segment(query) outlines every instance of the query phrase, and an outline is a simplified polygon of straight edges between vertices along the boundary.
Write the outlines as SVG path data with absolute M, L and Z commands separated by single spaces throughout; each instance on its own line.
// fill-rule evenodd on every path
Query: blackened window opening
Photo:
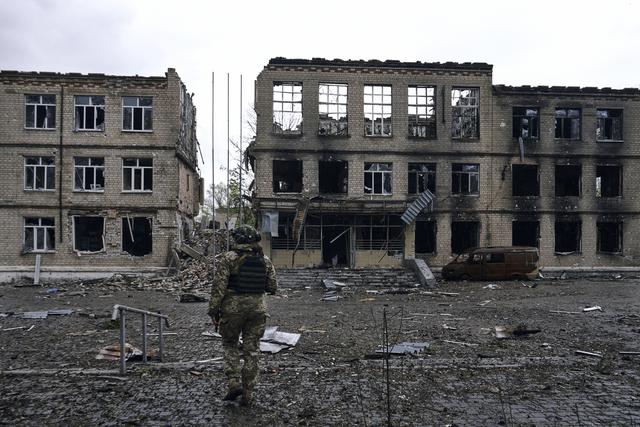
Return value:
M 555 170 L 555 196 L 558 197 L 574 196 L 579 197 L 581 193 L 581 165 L 556 165 Z
M 597 222 L 597 251 L 607 253 L 622 253 L 622 222 Z
M 74 248 L 76 251 L 89 252 L 96 252 L 104 250 L 104 218 L 91 216 L 85 217 L 76 217 L 73 218 L 74 230 Z
M 451 227 L 451 248 L 452 254 L 459 254 L 471 248 L 478 247 L 479 241 L 479 222 L 469 221 L 459 221 L 457 222 L 452 222 Z
M 556 221 L 555 226 L 555 253 L 566 254 L 580 251 L 581 245 L 581 221 Z
M 512 246 L 522 246 L 539 247 L 539 221 L 512 221 Z
M 348 162 L 344 161 L 319 161 L 319 191 L 323 194 L 346 194 L 348 189 Z
M 538 108 L 524 107 L 513 107 L 512 137 L 517 138 L 523 138 L 523 140 L 537 140 L 539 136 L 539 112 Z
M 619 109 L 597 109 L 596 116 L 597 114 L 596 140 L 600 142 L 615 142 L 623 140 L 623 110 Z
M 436 190 L 435 180 L 436 180 L 436 163 L 408 163 L 408 190 L 409 194 L 416 194 L 423 193 L 427 188 L 431 193 L 435 194 Z
M 298 160 L 273 160 L 273 189 L 274 193 L 299 193 L 302 191 L 303 167 L 302 161 Z
M 512 170 L 512 196 L 539 196 L 539 186 L 538 169 L 537 165 L 513 165 Z
M 596 197 L 600 197 L 604 198 L 611 197 L 617 197 L 622 195 L 622 190 L 621 167 L 616 165 L 596 165 Z
M 571 109 L 557 108 L 555 112 L 555 138 L 559 139 L 581 140 L 581 109 Z
M 122 250 L 134 256 L 143 256 L 152 253 L 152 222 L 151 218 L 143 217 L 124 217 L 122 220 Z
M 436 221 L 416 221 L 415 236 L 415 254 L 432 254 L 436 253 Z

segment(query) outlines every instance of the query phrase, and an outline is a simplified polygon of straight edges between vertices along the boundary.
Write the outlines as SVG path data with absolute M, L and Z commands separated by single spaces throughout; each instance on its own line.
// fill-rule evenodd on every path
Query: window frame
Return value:
M 85 192 L 96 193 L 104 193 L 105 189 L 105 177 L 104 172 L 105 168 L 104 161 L 104 157 L 95 157 L 77 156 L 73 156 L 74 164 L 74 168 L 73 191 L 87 193 Z M 102 174 L 103 186 L 99 189 L 85 189 L 87 169 L 93 169 L 93 177 L 94 187 L 96 184 L 97 172 L 100 168 L 102 170 Z M 82 169 L 82 188 L 76 187 L 76 175 L 78 169 Z M 89 165 L 78 165 L 77 162 L 78 159 L 89 159 Z M 102 165 L 92 165 L 91 162 L 97 159 L 102 159 Z
M 614 199 L 623 197 L 623 165 L 619 164 L 595 163 L 595 172 L 596 186 L 595 197 L 598 199 Z M 598 180 L 599 176 L 598 171 L 599 168 L 616 168 L 618 175 L 618 194 L 613 196 L 606 196 L 602 195 L 603 192 L 602 179 L 598 185 Z M 600 195 L 597 194 L 600 193 Z
M 154 169 L 152 157 L 122 157 L 122 193 L 153 193 L 153 169 Z M 144 189 L 145 185 L 144 170 L 151 169 L 151 189 L 147 190 Z M 125 189 L 125 169 L 131 169 L 131 181 L 132 188 L 129 190 Z M 141 186 L 140 190 L 134 188 L 135 186 L 135 170 L 141 170 L 141 181 L 140 179 Z M 151 166 L 140 166 L 140 160 L 151 160 Z M 126 160 L 136 160 L 136 165 L 134 166 L 125 165 Z
M 54 156 L 23 156 L 23 163 L 24 166 L 23 171 L 23 190 L 26 191 L 49 192 L 54 192 L 56 188 L 56 178 L 55 176 L 56 164 Z M 37 168 L 44 168 L 44 187 L 40 188 L 36 188 L 37 176 Z M 32 168 L 33 185 L 30 189 L 27 184 L 27 168 Z M 51 173 L 53 182 L 50 188 L 46 185 L 49 183 L 49 168 L 54 169 Z M 27 159 L 38 159 L 38 164 L 27 164 Z M 51 164 L 43 164 L 43 159 L 50 159 L 52 160 Z
M 408 180 L 407 191 L 408 195 L 421 195 L 426 189 L 430 190 L 432 194 L 436 194 L 437 163 L 431 162 L 409 162 L 407 165 Z M 416 170 L 411 170 L 412 165 L 426 165 L 428 170 L 424 171 Z M 415 179 L 415 184 L 416 192 L 411 192 L 411 182 Z M 424 187 L 422 191 L 420 191 L 420 176 L 424 176 L 422 181 Z M 429 182 L 433 182 L 433 191 L 429 186 Z
M 71 219 L 72 231 L 72 248 L 74 252 L 84 254 L 95 254 L 102 253 L 106 252 L 106 226 L 107 222 L 105 216 L 97 215 L 72 215 Z M 102 248 L 98 251 L 90 251 L 80 250 L 76 248 L 76 218 L 101 218 L 103 224 L 102 241 Z
M 122 96 L 121 100 L 122 108 L 122 132 L 147 133 L 151 133 L 154 131 L 153 126 L 153 96 L 147 95 L 141 96 L 137 96 Z M 135 109 L 141 109 L 142 111 L 141 123 L 142 127 L 141 129 L 134 129 L 135 119 Z M 131 127 L 130 129 L 125 128 L 125 110 L 131 109 L 130 123 Z M 145 119 L 147 112 L 150 112 L 151 116 L 150 120 L 152 125 L 149 129 L 145 128 Z M 125 105 L 125 99 L 136 99 L 136 106 L 129 105 Z M 150 100 L 150 105 L 140 105 L 141 99 L 146 99 Z
M 55 218 L 51 217 L 25 217 L 23 219 L 23 238 L 22 245 L 24 253 L 56 253 L 55 242 Z M 26 250 L 27 228 L 33 229 L 33 246 L 30 250 Z M 45 249 L 38 249 L 38 229 L 43 229 L 42 236 L 44 237 L 43 244 Z M 46 236 L 51 229 L 52 235 L 51 241 L 53 244 L 53 248 L 48 248 Z M 38 225 L 27 225 L 27 219 L 38 219 Z M 42 219 L 51 221 L 52 225 L 42 225 Z
M 512 106 L 512 136 L 517 141 L 521 136 L 524 142 L 528 141 L 535 142 L 540 141 L 540 108 L 536 106 L 535 107 L 523 106 Z M 523 126 L 522 119 L 526 119 L 529 120 L 528 126 L 529 134 L 533 134 L 532 129 L 534 129 L 536 135 L 524 137 L 522 135 L 522 130 Z M 536 114 L 533 118 L 527 114 L 528 110 L 535 110 Z M 516 114 L 516 110 L 524 110 L 524 114 Z M 535 124 L 533 127 L 531 123 L 535 118 Z M 520 135 L 515 135 L 517 130 L 519 130 Z M 517 125 L 516 123 L 516 118 L 520 119 Z
M 74 132 L 105 132 L 106 112 L 106 97 L 101 95 L 74 95 Z M 91 108 L 94 110 L 93 117 L 94 128 L 86 128 L 87 118 L 87 110 Z M 81 109 L 83 118 L 84 127 L 80 128 L 78 122 L 79 109 Z M 78 104 L 78 98 L 85 97 L 89 98 L 89 104 Z M 100 109 L 102 112 L 102 123 L 100 128 L 97 124 L 99 114 L 97 113 Z M 102 103 L 93 104 L 94 98 L 102 98 Z
M 320 82 L 318 85 L 318 136 L 328 137 L 345 136 L 349 136 L 348 103 L 348 83 L 340 83 Z M 337 131 L 332 132 L 331 129 L 335 123 Z M 336 92 L 331 94 L 331 88 L 336 88 Z M 322 92 L 322 87 L 326 87 L 326 93 Z M 329 127 L 329 132 L 325 131 L 327 123 Z M 341 122 L 341 116 L 345 118 L 344 122 Z M 337 114 L 338 118 L 330 117 Z M 327 117 L 325 118 L 321 117 L 324 113 Z M 341 93 L 343 88 L 345 94 Z M 332 112 L 333 107 L 335 107 L 335 111 Z M 323 113 L 323 109 L 327 110 Z
M 596 222 L 596 253 L 600 254 L 619 255 L 623 254 L 624 250 L 624 221 L 598 220 Z M 601 224 L 614 224 L 617 226 L 618 242 L 618 251 L 605 251 L 601 249 L 601 242 L 602 244 L 601 234 L 607 230 L 601 230 Z
M 582 108 L 577 107 L 555 107 L 554 112 L 554 139 L 558 141 L 582 141 Z M 564 120 L 578 120 L 578 138 L 568 137 L 564 136 L 564 132 L 560 131 L 563 135 L 559 137 L 557 136 L 558 126 L 558 120 L 561 120 L 562 126 L 560 126 L 560 129 L 564 129 Z M 578 117 L 576 118 L 569 117 L 569 112 L 574 110 L 578 112 Z M 558 111 L 566 111 L 566 117 L 558 117 Z
M 407 85 L 407 104 L 408 134 L 409 138 L 425 140 L 433 140 L 437 139 L 437 102 L 436 98 L 437 88 L 435 85 Z M 419 127 L 425 127 L 424 135 L 416 135 L 415 129 Z M 419 89 L 425 89 L 424 95 L 420 95 Z M 420 116 L 424 115 L 424 124 L 421 123 Z M 420 98 L 425 98 L 424 104 L 420 103 Z M 424 114 L 420 114 L 420 108 L 424 108 Z M 412 89 L 415 89 L 415 94 L 410 93 Z M 414 114 L 412 114 L 412 108 L 416 108 Z M 428 114 L 431 109 L 432 113 Z M 414 118 L 412 123 L 412 117 Z
M 56 94 L 24 94 L 25 116 L 24 125 L 24 129 L 31 130 L 56 130 L 57 128 L 56 118 L 57 108 L 57 99 Z M 44 120 L 45 126 L 41 127 L 37 126 L 38 120 L 38 106 L 45 108 L 45 115 Z M 29 115 L 28 111 L 30 106 L 33 107 L 33 126 L 28 126 L 27 116 Z M 27 98 L 36 96 L 40 98 L 38 102 L 30 102 Z M 53 97 L 53 103 L 49 102 L 43 102 L 43 97 Z M 53 122 L 53 126 L 48 126 L 49 122 L 49 116 L 51 116 Z M 49 115 L 50 108 L 53 112 Z
M 453 86 L 450 93 L 451 115 L 452 120 L 451 125 L 451 139 L 458 141 L 476 141 L 480 139 L 480 88 L 471 86 Z M 472 136 L 463 135 L 462 128 L 462 119 L 465 117 L 471 117 L 464 114 L 464 110 L 472 110 L 475 112 L 473 116 L 475 120 L 474 133 Z M 461 119 L 459 135 L 456 135 L 454 125 L 458 118 Z M 462 96 L 462 91 L 476 91 L 477 95 L 475 96 Z M 454 103 L 456 99 L 460 100 L 464 99 L 468 100 L 466 105 L 455 105 Z M 475 98 L 475 106 L 469 101 Z M 457 96 L 453 95 L 457 92 L 461 93 Z
M 298 136 L 303 134 L 304 117 L 303 114 L 304 110 L 303 105 L 303 83 L 300 81 L 273 81 L 272 94 L 272 133 L 276 135 L 293 136 Z M 291 113 L 299 117 L 299 122 L 295 123 L 298 129 L 291 129 L 291 127 L 284 128 L 284 113 Z M 276 127 L 276 118 L 276 114 L 280 114 L 281 124 L 280 128 Z M 291 109 L 287 110 L 284 105 L 290 105 Z M 296 111 L 296 105 L 299 105 L 299 111 Z M 275 87 L 281 87 L 282 89 L 278 91 Z M 285 90 L 286 87 L 291 87 L 291 90 Z M 299 87 L 299 92 L 294 89 Z M 278 104 L 280 109 L 275 109 Z
M 135 215 L 133 216 L 122 216 L 120 223 L 120 251 L 124 256 L 124 254 L 129 255 L 133 257 L 139 258 L 153 255 L 153 217 L 149 216 L 141 215 Z M 129 227 L 129 231 L 130 235 L 134 233 L 131 228 L 131 224 L 133 224 L 135 229 L 135 219 L 146 219 L 149 223 L 151 244 L 151 248 L 150 252 L 142 255 L 134 255 L 129 252 L 125 250 L 125 221 Z
M 451 187 L 451 194 L 454 196 L 480 196 L 480 163 L 451 163 L 451 178 L 452 182 Z M 462 185 L 463 179 L 462 175 L 468 175 L 468 184 L 469 192 L 462 192 Z M 462 170 L 458 171 L 453 169 L 458 166 L 462 169 L 466 166 L 476 166 L 478 170 L 470 172 Z M 477 176 L 477 191 L 471 191 L 472 185 L 472 176 Z M 459 188 L 458 192 L 454 192 L 454 183 L 456 179 L 455 175 L 459 175 L 459 178 L 457 178 L 459 182 L 458 186 Z
M 624 108 L 605 108 L 601 107 L 596 109 L 596 128 L 595 132 L 596 142 L 603 143 L 620 143 L 624 142 Z M 601 121 L 611 120 L 614 121 L 615 119 L 619 119 L 620 135 L 619 139 L 614 138 L 610 139 L 598 137 L 598 132 L 601 128 Z M 621 115 L 618 117 L 599 117 L 599 113 L 602 111 L 618 111 Z M 606 128 L 606 124 L 604 127 Z
M 378 196 L 391 196 L 393 193 L 393 162 L 364 162 L 363 187 L 363 191 L 365 195 Z M 381 192 L 375 192 L 376 188 L 375 182 L 377 174 L 381 176 L 380 181 Z M 371 187 L 368 192 L 366 184 L 368 174 L 371 174 Z M 386 193 L 385 186 L 385 182 L 389 183 L 390 190 Z M 386 170 L 378 170 L 383 164 L 390 169 Z M 370 168 L 375 166 L 377 170 L 367 170 L 367 164 Z
M 390 84 L 363 84 L 363 129 L 365 137 L 384 138 L 388 138 L 393 136 L 393 86 Z M 388 108 L 389 133 L 384 132 L 386 123 L 385 118 L 385 112 L 387 106 Z M 380 133 L 375 132 L 376 116 L 380 116 Z M 370 123 L 371 133 L 368 133 L 367 124 Z M 376 93 L 376 88 L 380 88 L 380 93 Z M 376 112 L 377 107 L 379 107 L 380 112 Z M 367 123 L 368 115 L 370 121 Z M 370 88 L 369 93 L 366 88 Z M 369 112 L 367 107 L 371 107 Z

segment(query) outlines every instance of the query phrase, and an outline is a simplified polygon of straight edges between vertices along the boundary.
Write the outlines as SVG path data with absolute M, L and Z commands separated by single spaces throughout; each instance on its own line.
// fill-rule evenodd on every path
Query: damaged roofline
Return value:
M 533 86 L 525 85 L 519 86 L 493 85 L 493 91 L 495 95 L 534 95 L 538 94 L 553 95 L 587 96 L 600 95 L 638 96 L 640 93 L 640 88 L 633 88 L 613 89 L 609 87 L 600 88 L 596 87 L 560 86 Z
M 491 72 L 494 65 L 485 63 L 471 62 L 460 63 L 454 62 L 423 62 L 419 61 L 411 62 L 404 62 L 397 60 L 387 60 L 383 61 L 377 60 L 350 60 L 317 58 L 307 59 L 292 59 L 281 57 L 277 57 L 269 60 L 268 66 L 313 66 L 371 68 L 419 69 L 463 70 L 481 70 Z

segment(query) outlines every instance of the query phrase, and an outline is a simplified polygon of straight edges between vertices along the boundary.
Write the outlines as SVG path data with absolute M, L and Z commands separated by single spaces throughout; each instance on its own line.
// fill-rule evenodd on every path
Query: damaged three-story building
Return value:
M 6 279 L 33 272 L 36 257 L 40 257 L 43 274 L 51 277 L 96 276 L 109 275 L 115 272 L 150 273 L 166 269 L 173 243 L 183 237 L 191 227 L 202 198 L 202 185 L 198 167 L 195 110 L 193 100 L 175 70 L 170 68 L 164 77 L 119 76 L 4 71 L 0 72 L 0 175 L 2 182 L 0 189 L 0 277 Z
M 484 63 L 434 63 L 383 61 L 306 60 L 275 58 L 262 71 L 256 81 L 257 136 L 249 151 L 255 174 L 254 205 L 260 213 L 264 249 L 278 266 L 394 266 L 413 258 L 423 258 L 432 266 L 441 266 L 469 247 L 522 245 L 539 247 L 540 265 L 546 268 L 634 268 L 640 266 L 640 244 L 636 238 L 640 220 L 640 201 L 636 197 L 635 163 L 640 157 L 640 90 L 630 89 L 531 86 L 511 87 L 492 84 L 492 66 Z

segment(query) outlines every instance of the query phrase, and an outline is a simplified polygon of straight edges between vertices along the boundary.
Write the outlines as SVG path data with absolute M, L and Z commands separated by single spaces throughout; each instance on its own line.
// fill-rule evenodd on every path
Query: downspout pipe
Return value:
M 63 214 L 62 195 L 63 187 L 62 183 L 63 177 L 63 142 L 64 120 L 64 85 L 61 85 L 60 116 L 59 145 L 59 172 L 58 195 L 59 225 L 59 242 L 63 244 Z

